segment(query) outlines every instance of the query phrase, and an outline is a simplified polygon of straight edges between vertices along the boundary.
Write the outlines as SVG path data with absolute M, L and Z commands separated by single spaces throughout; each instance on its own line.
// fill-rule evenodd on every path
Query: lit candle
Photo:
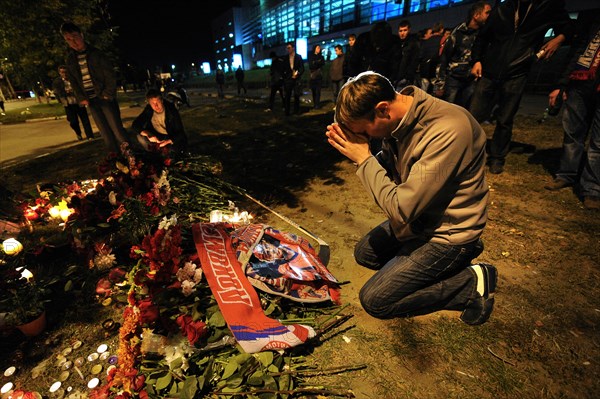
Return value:
M 29 281 L 33 276 L 32 272 L 27 269 L 23 269 L 21 275 L 21 277 Z
M 52 206 L 48 211 L 51 217 L 54 218 L 58 218 L 60 215 L 60 210 L 58 206 Z
M 69 217 L 71 213 L 71 210 L 67 208 L 68 209 L 64 209 L 60 210 L 59 215 L 61 219 L 65 222 L 66 222 Z
M 20 242 L 13 238 L 8 238 L 10 239 L 5 240 L 2 244 L 4 252 L 8 255 L 16 255 L 22 251 L 23 250 L 23 246 Z
M 1 390 L 0 388 L 0 393 L 3 394 L 7 393 L 8 392 L 12 389 L 14 385 L 12 382 L 9 382 L 2 386 Z

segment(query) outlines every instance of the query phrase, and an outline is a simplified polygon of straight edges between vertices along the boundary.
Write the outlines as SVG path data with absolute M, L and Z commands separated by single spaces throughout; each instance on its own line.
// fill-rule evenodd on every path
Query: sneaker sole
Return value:
M 459 318 L 468 325 L 480 325 L 486 322 L 489 318 L 493 310 L 494 304 L 495 302 L 494 295 L 497 285 L 498 273 L 496 267 L 492 265 L 484 263 L 479 263 L 480 266 L 484 275 L 485 284 L 484 289 L 484 296 L 478 299 L 483 301 L 480 314 L 476 316 L 471 314 L 471 309 L 465 309 Z

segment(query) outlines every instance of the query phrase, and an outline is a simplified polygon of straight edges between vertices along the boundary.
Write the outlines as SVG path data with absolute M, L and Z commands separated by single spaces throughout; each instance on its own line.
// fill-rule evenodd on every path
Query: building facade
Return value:
M 400 20 L 405 19 L 410 20 L 414 32 L 430 27 L 437 22 L 442 22 L 444 26 L 452 28 L 465 20 L 469 9 L 476 0 L 300 0 L 242 0 L 239 7 L 234 7 L 214 20 L 212 26 L 216 65 L 227 71 L 242 65 L 245 70 L 268 65 L 268 55 L 272 50 L 279 54 L 285 54 L 285 43 L 295 41 L 301 44 L 298 52 L 306 59 L 305 49 L 309 49 L 315 44 L 320 44 L 325 57 L 334 55 L 333 47 L 337 44 L 346 45 L 349 33 L 359 34 L 368 31 L 373 24 L 382 21 L 389 21 L 394 33 Z M 574 19 L 578 12 L 595 7 L 597 0 L 568 0 L 567 6 Z M 488 0 L 492 7 L 501 0 Z

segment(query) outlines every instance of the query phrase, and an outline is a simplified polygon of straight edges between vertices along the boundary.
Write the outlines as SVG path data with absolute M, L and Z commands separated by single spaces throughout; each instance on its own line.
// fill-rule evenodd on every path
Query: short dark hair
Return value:
M 338 49 L 343 51 L 343 46 L 339 45 L 341 44 L 336 44 L 334 47 L 334 49 Z
M 436 33 L 441 32 L 444 30 L 444 26 L 442 22 L 437 22 L 433 24 L 432 29 L 432 33 Z
M 486 6 L 491 5 L 486 1 L 479 1 L 474 4 L 473 4 L 468 13 L 467 19 L 467 23 L 471 21 L 475 14 L 484 10 Z
M 356 37 L 356 34 L 352 33 L 348 35 L 348 38 L 352 38 L 356 39 L 357 35 Z
M 77 25 L 72 22 L 66 22 L 61 25 L 60 30 L 61 34 L 70 33 L 82 33 L 81 29 Z
M 154 88 L 149 88 L 151 89 L 148 89 L 145 95 L 145 97 L 148 101 L 148 99 L 157 98 L 162 98 L 162 94 L 159 90 Z
M 407 20 L 404 20 L 400 21 L 398 28 L 399 27 L 406 27 L 410 28 L 411 26 L 410 22 Z
M 289 46 L 293 47 L 293 48 L 297 47 L 295 46 L 295 42 L 291 41 L 286 43 L 286 47 Z

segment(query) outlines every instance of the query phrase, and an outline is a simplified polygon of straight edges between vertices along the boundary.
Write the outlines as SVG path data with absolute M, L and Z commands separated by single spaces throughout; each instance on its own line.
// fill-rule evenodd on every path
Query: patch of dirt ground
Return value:
M 313 384 L 351 389 L 357 398 L 596 398 L 600 389 L 600 335 L 599 248 L 600 230 L 599 213 L 584 209 L 575 191 L 568 189 L 553 193 L 544 189 L 557 167 L 562 136 L 559 118 L 550 118 L 540 125 L 534 116 L 520 116 L 515 120 L 513 150 L 507 160 L 505 174 L 486 176 L 490 188 L 489 219 L 483 238 L 486 248 L 477 260 L 494 264 L 500 272 L 495 309 L 489 322 L 473 328 L 458 320 L 459 312 L 441 312 L 405 320 L 376 320 L 362 311 L 357 293 L 373 272 L 358 266 L 353 259 L 353 246 L 362 236 L 385 218 L 355 177 L 355 166 L 330 147 L 325 138 L 325 127 L 332 119 L 332 103 L 317 111 L 306 111 L 300 116 L 284 117 L 282 112 L 264 113 L 265 99 L 233 99 L 209 101 L 181 112 L 195 153 L 210 155 L 222 163 L 224 178 L 248 190 L 251 195 L 325 240 L 332 250 L 328 269 L 342 282 L 342 301 L 354 316 L 318 346 L 310 349 L 309 361 L 323 367 L 367 365 L 364 369 L 310 378 Z M 43 182 L 88 178 L 104 154 L 101 141 L 94 141 L 4 172 L 13 190 L 28 190 L 41 180 L 37 170 L 44 170 Z M 17 347 L 27 355 L 50 338 L 64 342 L 79 338 L 93 350 L 95 344 L 116 338 L 104 336 L 97 324 L 107 315 L 90 315 L 81 310 L 79 319 L 60 323 L 62 330 L 46 332 L 44 336 L 4 349 L 0 366 L 7 366 Z M 279 218 L 250 202 L 238 206 L 255 212 L 257 220 L 302 235 Z M 494 125 L 483 125 L 490 138 Z M 41 358 L 23 364 L 34 366 Z

